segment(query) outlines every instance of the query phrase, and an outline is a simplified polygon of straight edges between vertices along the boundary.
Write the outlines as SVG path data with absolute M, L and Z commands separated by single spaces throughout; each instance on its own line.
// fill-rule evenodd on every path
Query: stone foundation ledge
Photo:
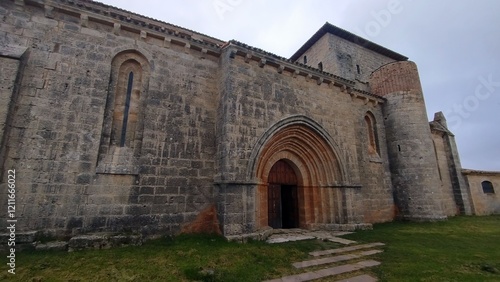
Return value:
M 107 249 L 115 247 L 127 246 L 132 245 L 137 246 L 142 245 L 143 241 L 142 235 L 127 235 L 105 234 L 92 234 L 88 235 L 81 235 L 75 236 L 70 239 L 68 243 L 68 250 L 69 252 L 87 249 Z
M 37 244 L 35 240 L 38 234 L 38 231 L 33 231 L 29 232 L 15 232 L 15 246 L 9 246 L 9 241 L 11 234 L 9 233 L 4 233 L 0 234 L 0 252 L 9 252 L 11 248 L 15 248 L 16 251 L 35 250 Z
M 233 235 L 225 236 L 226 239 L 230 242 L 234 242 L 245 243 L 249 241 L 250 240 L 260 241 L 264 241 L 275 232 L 274 231 L 271 227 L 267 227 L 265 228 L 260 230 L 256 232 L 247 234 Z
M 10 248 L 14 248 L 18 251 L 33 250 L 48 250 L 69 251 L 69 252 L 87 249 L 107 249 L 115 247 L 129 246 L 132 245 L 137 246 L 141 245 L 145 240 L 142 235 L 132 234 L 114 234 L 104 233 L 80 235 L 74 236 L 68 241 L 53 241 L 45 243 L 37 242 L 38 233 L 36 230 L 31 232 L 22 232 L 16 233 L 15 242 L 15 246 L 9 246 L 8 243 L 10 238 L 10 234 L 0 234 L 0 252 L 8 252 Z
M 357 223 L 355 224 L 309 224 L 306 229 L 285 229 L 287 234 L 295 233 L 299 234 L 305 231 L 345 231 L 368 230 L 373 230 L 373 225 L 369 223 Z M 283 233 L 283 229 L 274 229 L 270 227 L 265 228 L 253 233 L 234 235 L 225 236 L 226 239 L 231 242 L 236 242 L 245 243 L 250 240 L 263 241 L 267 240 L 271 235 Z
M 18 242 L 20 244 L 24 244 L 31 243 L 35 242 L 36 236 L 37 238 L 38 232 L 36 231 L 32 231 L 28 232 L 16 232 L 15 235 L 15 242 L 17 246 Z M 0 235 L 0 244 L 7 244 L 7 243 L 10 238 L 10 233 L 3 233 L 1 234 Z

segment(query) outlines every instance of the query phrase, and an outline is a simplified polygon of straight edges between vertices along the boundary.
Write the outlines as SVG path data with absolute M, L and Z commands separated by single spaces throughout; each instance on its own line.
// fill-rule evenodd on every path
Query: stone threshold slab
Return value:
M 343 265 L 319 270 L 295 275 L 287 276 L 280 278 L 272 280 L 268 280 L 264 282 L 296 282 L 309 281 L 322 278 L 341 274 L 358 270 L 369 267 L 380 265 L 380 262 L 373 260 L 367 260 L 361 261 L 356 263 Z
M 377 243 L 372 243 L 359 245 L 341 248 L 318 251 L 310 252 L 309 254 L 316 257 L 318 256 L 322 256 L 326 255 L 335 254 L 353 251 L 361 249 L 371 248 L 385 245 L 384 243 L 376 242 Z
M 366 251 L 358 253 L 341 255 L 336 256 L 332 257 L 328 257 L 324 258 L 305 261 L 293 263 L 292 265 L 296 268 L 302 268 L 320 265 L 333 263 L 345 261 L 359 258 L 383 252 L 382 250 L 368 250 L 370 251 Z
M 316 239 L 317 238 L 313 236 L 301 235 L 293 235 L 295 236 L 277 237 L 268 239 L 266 242 L 271 244 L 280 243 L 291 242 L 295 241 L 308 240 Z

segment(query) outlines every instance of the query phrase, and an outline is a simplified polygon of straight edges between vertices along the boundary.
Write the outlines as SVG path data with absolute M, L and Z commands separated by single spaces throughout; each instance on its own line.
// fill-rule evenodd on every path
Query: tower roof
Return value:
M 404 61 L 409 59 L 407 57 L 386 48 L 363 38 L 356 35 L 343 29 L 326 22 L 305 44 L 290 57 L 290 60 L 295 61 L 313 45 L 324 35 L 328 33 L 332 34 L 344 39 L 381 54 L 398 61 Z

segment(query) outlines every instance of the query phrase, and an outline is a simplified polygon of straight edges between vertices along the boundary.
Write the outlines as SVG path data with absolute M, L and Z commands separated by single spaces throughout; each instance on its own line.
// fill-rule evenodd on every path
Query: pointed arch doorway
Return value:
M 272 167 L 269 173 L 268 180 L 268 225 L 273 228 L 295 228 L 299 227 L 299 221 L 298 188 L 298 181 L 296 173 L 290 164 L 286 160 L 282 159 L 276 162 Z

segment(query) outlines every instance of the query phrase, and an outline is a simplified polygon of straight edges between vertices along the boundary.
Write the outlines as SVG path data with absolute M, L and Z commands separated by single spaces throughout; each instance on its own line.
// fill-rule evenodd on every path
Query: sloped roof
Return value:
M 377 44 L 358 36 L 343 29 L 326 22 L 305 44 L 290 57 L 290 60 L 295 61 L 313 45 L 323 36 L 327 33 L 338 36 L 339 37 L 381 54 L 397 61 L 405 61 L 409 59 L 402 55 Z

